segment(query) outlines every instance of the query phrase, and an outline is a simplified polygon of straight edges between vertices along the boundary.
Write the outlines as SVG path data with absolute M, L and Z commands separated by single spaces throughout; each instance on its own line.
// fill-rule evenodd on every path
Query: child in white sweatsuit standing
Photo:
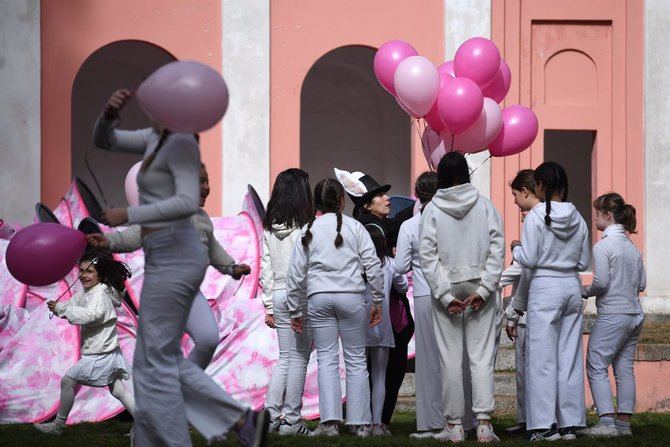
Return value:
M 512 241 L 513 258 L 523 267 L 531 271 L 527 307 L 528 312 L 526 334 L 526 416 L 527 428 L 532 431 L 530 440 L 576 439 L 576 427 L 585 426 L 585 412 L 582 345 L 582 288 L 578 272 L 587 270 L 590 260 L 590 244 L 587 225 L 572 203 L 567 203 L 568 181 L 565 171 L 558 163 L 544 162 L 535 171 L 536 195 L 545 201 L 533 207 L 524 220 L 522 242 Z M 525 306 L 517 300 L 515 304 L 525 311 Z M 557 433 L 553 428 L 556 422 L 559 429 Z
M 386 373 L 390 348 L 395 347 L 395 343 L 390 314 L 390 301 L 391 287 L 400 293 L 406 293 L 408 289 L 408 283 L 405 275 L 396 273 L 394 259 L 389 257 L 385 233 L 380 225 L 368 222 L 365 226 L 370 235 L 377 254 L 380 260 L 382 273 L 384 277 L 384 299 L 382 303 L 382 322 L 374 327 L 369 327 L 367 331 L 366 344 L 368 352 L 368 359 L 370 364 L 372 425 L 371 434 L 375 436 L 390 436 L 391 434 L 387 427 L 382 423 L 382 415 L 386 392 Z M 366 294 L 366 306 L 371 309 L 372 301 L 372 296 L 369 290 Z
M 263 300 L 266 311 L 265 321 L 268 326 L 276 329 L 279 348 L 279 357 L 271 377 L 266 396 L 265 407 L 271 418 L 270 429 L 283 435 L 294 434 L 307 435 L 310 431 L 301 420 L 302 399 L 304 388 L 307 365 L 309 361 L 311 341 L 307 331 L 297 335 L 291 328 L 291 319 L 287 306 L 286 277 L 293 250 L 301 234 L 301 227 L 308 224 L 313 214 L 313 201 L 307 173 L 301 169 L 291 168 L 280 173 L 276 178 L 263 223 L 264 227 L 261 281 L 263 288 Z
M 308 325 L 316 345 L 318 365 L 319 405 L 321 422 L 311 435 L 335 436 L 339 434 L 338 425 L 342 420 L 341 390 L 339 372 L 339 339 L 341 338 L 346 369 L 347 425 L 359 426 L 357 436 L 370 436 L 371 413 L 370 408 L 370 392 L 365 353 L 367 327 L 379 324 L 382 316 L 383 288 L 383 275 L 380 268 L 380 263 L 369 235 L 361 223 L 341 214 L 344 207 L 344 189 L 336 179 L 328 178 L 317 183 L 314 191 L 315 209 L 323 214 L 308 225 L 299 243 L 295 246 L 287 276 L 287 306 L 292 318 L 292 326 L 299 334 L 303 329 L 303 302 L 307 301 Z M 365 299 L 366 286 L 365 277 L 372 296 L 372 305 L 369 313 L 366 308 Z
M 603 231 L 602 240 L 595 244 L 593 251 L 594 263 L 593 283 L 585 289 L 584 297 L 595 296 L 598 315 L 589 338 L 587 360 L 587 373 L 595 405 L 600 419 L 597 425 L 580 431 L 579 435 L 596 436 L 608 436 L 631 435 L 630 420 L 635 408 L 636 392 L 634 370 L 634 359 L 638 340 L 643 324 L 643 313 L 638 294 L 646 288 L 646 275 L 641 255 L 627 235 L 636 232 L 636 212 L 633 206 L 626 203 L 618 193 L 610 193 L 598 197 L 594 203 L 597 230 Z M 617 386 L 617 415 L 616 420 L 607 368 L 612 364 Z
M 470 182 L 469 168 L 463 154 L 451 152 L 443 157 L 438 166 L 438 191 L 422 213 L 420 247 L 421 267 L 434 299 L 434 325 L 442 369 L 444 410 L 448 425 L 434 438 L 458 443 L 464 440 L 463 418 L 465 413 L 464 390 L 462 376 L 464 340 L 471 373 L 473 412 L 478 420 L 477 437 L 480 442 L 494 442 L 498 440 L 489 421 L 494 408 L 494 369 L 496 345 L 496 306 L 495 295 L 503 268 L 504 252 L 504 239 L 501 217 L 491 202 L 480 194 Z
M 80 279 L 84 288 L 78 292 L 67 302 L 48 301 L 47 305 L 56 316 L 67 319 L 70 324 L 81 326 L 81 359 L 67 371 L 61 380 L 61 391 L 60 402 L 56 418 L 53 422 L 33 425 L 40 431 L 49 434 L 62 435 L 66 421 L 74 403 L 77 386 L 82 385 L 97 387 L 108 387 L 112 395 L 122 402 L 131 415 L 135 415 L 135 401 L 133 395 L 127 391 L 122 381 L 129 379 L 129 370 L 120 349 L 116 324 L 117 316 L 115 308 L 121 305 L 121 294 L 124 290 L 124 281 L 132 275 L 125 265 L 115 260 L 107 253 L 94 249 L 89 249 L 80 260 Z

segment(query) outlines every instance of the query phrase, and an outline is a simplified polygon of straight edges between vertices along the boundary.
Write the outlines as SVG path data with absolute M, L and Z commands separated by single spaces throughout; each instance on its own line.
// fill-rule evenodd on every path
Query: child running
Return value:
M 61 391 L 60 402 L 56 418 L 53 422 L 33 425 L 41 432 L 56 435 L 63 434 L 68 416 L 73 406 L 76 390 L 79 385 L 98 387 L 108 387 L 112 395 L 120 401 L 132 416 L 136 413 L 134 397 L 126 389 L 122 381 L 129 379 L 129 370 L 120 349 L 116 325 L 117 316 L 115 308 L 121 305 L 124 288 L 124 281 L 132 275 L 124 264 L 115 260 L 107 253 L 94 249 L 88 249 L 79 261 L 80 280 L 84 288 L 78 292 L 67 302 L 47 301 L 47 307 L 57 316 L 68 320 L 70 324 L 81 326 L 80 342 L 81 359 L 65 373 L 61 380 Z
M 595 244 L 593 251 L 594 265 L 593 283 L 585 289 L 584 297 L 596 296 L 597 318 L 589 337 L 587 359 L 587 372 L 592 394 L 599 418 L 599 423 L 578 433 L 587 436 L 631 436 L 630 420 L 635 408 L 636 389 L 633 363 L 638 340 L 643 324 L 643 312 L 638 296 L 646 288 L 646 275 L 641 255 L 627 235 L 636 233 L 636 209 L 616 193 L 608 193 L 597 198 L 594 202 L 597 229 L 603 232 L 601 241 Z M 612 365 L 617 387 L 617 411 L 615 416 L 608 372 L 609 365 Z
M 386 388 L 386 374 L 390 348 L 395 346 L 389 307 L 391 290 L 392 286 L 398 293 L 406 293 L 408 289 L 408 283 L 405 275 L 396 273 L 394 260 L 389 255 L 386 238 L 382 227 L 374 223 L 364 225 L 370 235 L 381 264 L 384 281 L 384 299 L 382 303 L 382 322 L 378 325 L 367 329 L 367 341 L 369 369 L 371 376 L 371 398 L 372 420 L 371 435 L 376 436 L 390 436 L 391 434 L 387 427 L 382 422 L 382 414 L 385 400 Z M 369 290 L 366 294 L 366 304 L 369 309 L 372 304 L 372 296 Z

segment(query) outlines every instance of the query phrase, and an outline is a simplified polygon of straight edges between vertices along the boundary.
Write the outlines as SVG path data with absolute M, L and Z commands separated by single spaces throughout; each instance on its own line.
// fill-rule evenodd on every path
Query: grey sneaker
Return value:
M 59 436 L 63 435 L 65 428 L 65 424 L 58 420 L 54 420 L 53 422 L 37 424 L 32 424 L 36 429 L 41 432 L 47 434 Z
M 335 424 L 324 423 L 320 423 L 314 431 L 310 432 L 309 436 L 328 436 L 330 437 L 339 435 L 339 427 Z
M 597 424 L 580 430 L 576 433 L 580 436 L 591 437 L 615 437 L 620 436 L 619 431 L 614 427 L 602 424 Z
M 280 425 L 278 430 L 279 434 L 283 436 L 288 435 L 304 435 L 308 436 L 311 432 L 304 422 L 301 421 L 295 424 L 291 424 L 284 422 Z
M 465 433 L 462 424 L 457 425 L 453 425 L 447 424 L 443 430 L 435 435 L 433 438 L 441 441 L 446 442 L 459 443 L 465 441 Z
M 369 425 L 360 425 L 357 430 L 356 432 L 356 436 L 359 437 L 363 438 L 370 437 L 372 434 L 371 429 Z
M 384 424 L 373 424 L 370 430 L 372 436 L 391 436 L 391 432 L 388 429 Z
M 278 432 L 282 423 L 282 420 L 280 419 L 276 419 L 274 420 L 273 420 L 269 423 L 268 430 L 269 433 Z

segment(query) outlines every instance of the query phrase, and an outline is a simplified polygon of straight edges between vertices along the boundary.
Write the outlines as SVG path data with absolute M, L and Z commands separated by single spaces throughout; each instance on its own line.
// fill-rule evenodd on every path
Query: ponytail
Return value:
M 336 229 L 337 233 L 337 235 L 334 242 L 335 247 L 339 249 L 342 246 L 343 242 L 343 238 L 340 232 L 341 232 L 342 222 L 342 215 L 340 211 L 338 211 L 340 210 L 336 211 L 337 225 Z
M 340 248 L 343 243 L 343 238 L 341 234 L 341 230 L 343 221 L 342 215 L 340 210 L 340 206 L 344 197 L 344 189 L 338 180 L 330 178 L 324 178 L 315 186 L 314 195 L 314 215 L 308 224 L 307 229 L 302 238 L 302 244 L 305 248 L 311 243 L 313 236 L 311 232 L 311 228 L 316 216 L 316 212 L 319 211 L 324 214 L 329 213 L 335 213 L 337 220 L 337 235 L 334 241 L 335 248 Z
M 546 226 L 551 226 L 552 219 L 550 215 L 551 211 L 551 197 L 556 193 L 560 196 L 562 201 L 567 201 L 568 195 L 568 182 L 567 175 L 564 169 L 560 164 L 553 162 L 543 162 L 534 172 L 534 179 L 536 183 L 541 183 L 544 190 L 544 196 L 546 209 L 545 222 Z
M 313 236 L 311 232 L 311 228 L 316 217 L 316 212 L 315 210 L 307 226 L 306 232 L 302 235 L 301 242 L 304 248 L 308 247 L 312 240 Z
M 594 208 L 598 211 L 604 211 L 612 213 L 614 221 L 624 227 L 625 231 L 631 234 L 637 233 L 636 228 L 636 210 L 634 206 L 626 203 L 620 194 L 613 192 L 599 196 L 593 203 Z
M 624 227 L 627 233 L 633 234 L 637 233 L 636 228 L 636 211 L 635 207 L 629 204 L 625 204 L 623 208 L 621 219 L 621 223 Z

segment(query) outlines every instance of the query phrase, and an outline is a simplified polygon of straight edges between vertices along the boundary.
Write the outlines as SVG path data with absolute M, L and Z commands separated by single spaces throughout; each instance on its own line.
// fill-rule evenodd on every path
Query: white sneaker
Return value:
M 433 438 L 442 441 L 446 442 L 459 443 L 465 441 L 465 435 L 462 424 L 456 425 L 452 425 L 450 429 L 450 424 L 447 424 L 443 430 L 433 436 Z
M 309 436 L 330 436 L 330 437 L 339 435 L 339 430 L 337 425 L 333 424 L 328 424 L 320 423 L 314 431 L 310 432 Z
M 384 424 L 373 424 L 370 430 L 372 436 L 391 436 L 391 432 L 388 429 Z
M 434 431 L 423 431 L 410 434 L 409 437 L 413 439 L 426 439 L 435 438 L 436 435 L 440 433 L 440 432 L 441 431 L 438 430 Z
M 54 420 L 53 422 L 37 424 L 32 425 L 39 431 L 43 433 L 53 435 L 60 436 L 64 434 L 65 425 L 62 421 Z
M 619 431 L 614 427 L 602 424 L 598 424 L 580 430 L 576 433 L 581 436 L 592 437 L 613 437 L 620 436 Z
M 304 422 L 300 421 L 295 424 L 291 424 L 284 422 L 280 425 L 278 430 L 279 434 L 283 436 L 288 435 L 310 435 L 311 432 Z
M 548 430 L 534 430 L 531 434 L 529 440 L 530 442 L 553 441 L 557 441 L 562 439 L 561 435 L 554 429 L 552 428 Z
M 360 425 L 356 431 L 356 436 L 359 437 L 363 438 L 370 437 L 372 433 L 369 425 Z
M 495 433 L 492 426 L 484 423 L 478 425 L 476 430 L 477 432 L 477 440 L 481 443 L 485 443 L 500 442 L 499 437 Z

